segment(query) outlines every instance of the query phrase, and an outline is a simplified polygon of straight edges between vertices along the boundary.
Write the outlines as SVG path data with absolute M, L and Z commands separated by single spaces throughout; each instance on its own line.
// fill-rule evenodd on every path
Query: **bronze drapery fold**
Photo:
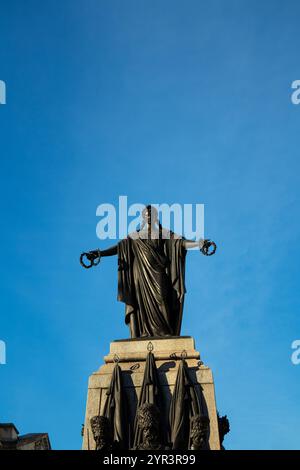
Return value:
M 158 374 L 155 362 L 154 355 L 150 352 L 149 352 L 146 359 L 145 369 L 144 374 L 142 386 L 138 401 L 137 408 L 136 416 L 134 426 L 134 432 L 133 449 L 137 449 L 142 442 L 143 436 L 143 431 L 139 427 L 137 421 L 137 414 L 139 409 L 146 403 L 156 405 L 159 410 L 163 410 L 163 405 L 159 383 Z
M 118 299 L 126 304 L 125 315 L 125 322 L 130 325 L 131 337 L 168 336 L 179 336 L 180 332 L 185 291 L 184 277 L 185 273 L 185 259 L 186 251 L 182 243 L 183 239 L 133 239 L 129 237 L 118 243 Z
M 109 388 L 106 393 L 107 397 L 105 402 L 103 414 L 109 421 L 111 428 L 111 434 L 114 444 L 117 448 L 124 449 L 128 448 L 128 438 L 127 425 L 128 421 L 127 417 L 126 406 L 127 402 L 125 393 L 123 388 L 121 367 L 116 363 L 114 367 L 112 376 Z
M 171 402 L 169 414 L 170 432 L 170 441 L 173 449 L 179 449 L 181 450 L 188 449 L 190 445 L 190 433 L 191 419 L 192 417 L 200 414 L 200 406 L 199 399 L 194 386 L 190 378 L 188 367 L 186 362 L 183 358 L 179 365 L 175 384 Z

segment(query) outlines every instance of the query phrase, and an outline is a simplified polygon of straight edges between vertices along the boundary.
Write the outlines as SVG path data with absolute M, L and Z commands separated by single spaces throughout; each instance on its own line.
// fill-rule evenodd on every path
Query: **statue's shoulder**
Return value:
M 140 238 L 140 233 L 139 231 L 136 231 L 129 233 L 125 239 L 123 240 L 128 240 L 130 241 L 135 240 Z
M 131 238 L 129 238 L 129 236 L 126 237 L 120 240 L 119 241 L 117 245 L 118 245 L 118 250 L 120 253 L 120 250 L 126 250 L 128 246 L 129 247 L 131 242 Z
M 163 228 L 162 229 L 162 238 L 169 240 L 184 240 L 184 237 L 176 233 L 171 230 Z

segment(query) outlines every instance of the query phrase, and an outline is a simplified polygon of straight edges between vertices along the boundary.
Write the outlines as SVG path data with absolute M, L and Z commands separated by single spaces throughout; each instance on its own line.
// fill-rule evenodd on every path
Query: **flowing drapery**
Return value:
M 129 237 L 118 243 L 118 299 L 126 304 L 125 315 L 125 321 L 130 327 L 132 337 L 180 335 L 185 286 L 184 281 L 186 252 L 182 239 L 133 239 Z

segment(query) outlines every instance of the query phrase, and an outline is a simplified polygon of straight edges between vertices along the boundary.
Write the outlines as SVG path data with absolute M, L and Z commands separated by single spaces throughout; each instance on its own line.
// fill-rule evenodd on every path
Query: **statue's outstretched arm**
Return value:
M 97 258 L 99 255 L 99 251 L 101 256 L 101 257 L 118 255 L 117 254 L 117 249 L 118 245 L 116 245 L 104 250 L 94 250 L 87 253 L 87 258 L 90 259 L 89 257 L 93 258 Z
M 186 250 L 197 247 L 199 247 L 199 248 L 203 255 L 209 256 L 214 254 L 217 248 L 215 242 L 212 241 L 208 239 L 201 239 L 197 241 L 189 240 L 185 239 L 184 241 L 183 239 L 183 245 Z M 209 249 L 212 247 L 212 250 Z
M 118 245 L 115 245 L 107 249 L 100 251 L 99 249 L 86 252 L 82 253 L 80 257 L 80 262 L 83 267 L 88 268 L 95 266 L 100 262 L 101 257 L 108 256 L 112 256 L 117 255 L 118 249 Z M 84 261 L 85 257 L 89 262 L 90 260 L 90 264 L 86 264 Z
M 200 248 L 200 244 L 202 240 L 196 241 L 194 241 L 185 239 L 184 238 L 183 243 L 184 248 L 188 250 L 188 249 L 193 248 L 199 246 Z

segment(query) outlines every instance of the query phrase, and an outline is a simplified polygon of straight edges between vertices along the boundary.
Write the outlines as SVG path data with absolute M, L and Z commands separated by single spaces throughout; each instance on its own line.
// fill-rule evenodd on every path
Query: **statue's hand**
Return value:
M 101 253 L 100 250 L 93 250 L 95 251 L 86 252 L 82 253 L 80 257 L 80 263 L 84 268 L 88 269 L 99 264 L 100 262 L 101 257 Z M 84 261 L 85 257 L 89 262 L 90 260 L 90 264 L 86 264 Z
M 203 239 L 205 240 L 200 240 L 199 244 L 200 250 L 201 251 L 203 255 L 208 256 L 215 254 L 217 248 L 216 243 L 208 239 Z
M 98 254 L 92 251 L 90 252 L 85 253 L 86 258 L 90 261 L 94 261 L 97 257 L 98 259 Z

